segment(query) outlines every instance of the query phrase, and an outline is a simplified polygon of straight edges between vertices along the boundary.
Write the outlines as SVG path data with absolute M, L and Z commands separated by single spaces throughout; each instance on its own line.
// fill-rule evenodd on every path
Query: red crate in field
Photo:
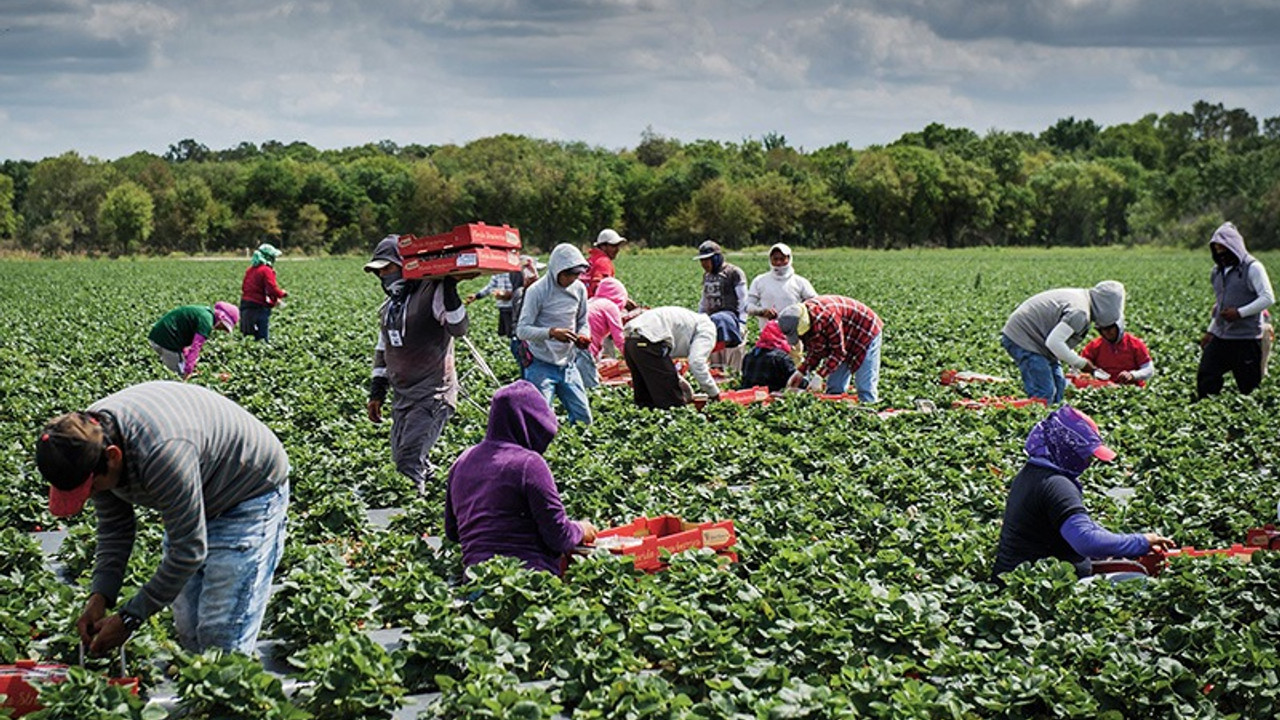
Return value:
M 774 400 L 767 386 L 756 386 L 754 387 L 737 390 L 721 391 L 719 398 L 721 402 L 731 402 L 746 406 L 756 403 L 763 404 L 768 404 Z
M 481 247 L 470 247 L 457 252 L 438 255 L 415 256 L 406 260 L 403 269 L 403 278 L 410 279 L 463 275 L 492 274 L 516 271 L 520 270 L 520 259 L 518 250 L 504 250 Z
M 1275 549 L 1280 549 L 1280 531 L 1274 524 L 1267 524 L 1260 528 L 1253 528 L 1248 531 L 1246 536 L 1245 545 L 1262 548 Z
M 497 249 L 521 249 L 521 242 L 518 229 L 507 226 L 490 226 L 483 223 L 473 223 L 458 226 L 449 232 L 430 236 L 414 236 L 410 234 L 400 235 L 398 245 L 401 256 L 407 258 L 414 255 L 435 254 L 471 247 L 487 247 Z
M 984 409 L 1005 409 L 1022 408 L 1037 404 L 1044 406 L 1048 404 L 1043 399 L 1037 398 L 1016 398 L 1008 396 L 990 396 L 973 399 L 965 399 L 952 401 L 952 409 L 959 409 L 979 410 Z
M 39 682 L 59 683 L 66 679 L 68 665 L 61 664 L 39 663 L 33 660 L 19 660 L 10 665 L 0 665 L 0 696 L 4 696 L 0 703 L 0 709 L 11 710 L 11 717 L 16 718 L 41 709 L 38 700 L 38 688 L 32 683 Z M 139 681 L 137 677 L 110 678 L 109 683 L 128 688 L 133 694 L 137 694 Z
M 666 568 L 661 558 L 662 549 L 672 553 L 705 547 L 712 549 L 736 562 L 736 555 L 724 551 L 736 544 L 736 534 L 732 520 L 701 523 L 689 523 L 674 515 L 664 515 L 651 518 L 640 517 L 625 525 L 600 531 L 594 546 L 607 548 L 616 554 L 631 556 L 636 568 L 649 572 L 655 572 Z

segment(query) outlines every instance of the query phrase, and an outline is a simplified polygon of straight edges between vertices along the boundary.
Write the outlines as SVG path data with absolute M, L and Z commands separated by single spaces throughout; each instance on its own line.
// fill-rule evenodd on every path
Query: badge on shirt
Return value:
M 403 343 L 401 334 L 399 330 L 392 329 L 388 329 L 387 333 L 390 344 L 394 347 L 401 347 Z

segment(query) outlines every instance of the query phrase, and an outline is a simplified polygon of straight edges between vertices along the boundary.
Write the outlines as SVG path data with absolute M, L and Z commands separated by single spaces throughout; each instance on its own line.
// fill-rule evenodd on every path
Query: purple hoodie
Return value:
M 493 397 L 485 440 L 463 452 L 449 471 L 445 507 L 445 536 L 462 544 L 464 566 L 472 566 L 499 554 L 522 560 L 528 568 L 560 574 L 560 557 L 580 544 L 583 529 L 567 517 L 550 470 L 542 456 L 558 430 L 556 415 L 534 385 L 522 379 L 498 390 Z

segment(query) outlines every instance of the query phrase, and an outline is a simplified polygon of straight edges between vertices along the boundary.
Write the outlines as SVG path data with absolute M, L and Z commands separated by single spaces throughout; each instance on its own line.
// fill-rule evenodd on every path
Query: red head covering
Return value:
M 770 320 L 764 326 L 761 331 L 756 347 L 766 350 L 780 350 L 785 353 L 790 353 L 791 347 L 787 341 L 776 320 Z

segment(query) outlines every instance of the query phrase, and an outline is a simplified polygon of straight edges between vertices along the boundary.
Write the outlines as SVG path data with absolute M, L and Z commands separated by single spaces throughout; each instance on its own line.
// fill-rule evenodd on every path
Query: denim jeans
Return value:
M 571 362 L 563 368 L 535 358 L 530 366 L 525 369 L 525 379 L 535 385 L 550 405 L 554 394 L 568 412 L 569 423 L 579 422 L 590 424 L 592 419 L 586 391 L 577 367 Z
M 1059 403 L 1063 400 L 1066 381 L 1060 364 L 1056 358 L 1049 358 L 1021 347 L 1002 334 L 1000 343 L 1017 364 L 1020 371 L 1025 393 L 1030 397 L 1043 399 L 1051 405 Z
M 574 353 L 574 364 L 577 369 L 585 390 L 590 390 L 600 385 L 600 379 L 596 359 L 588 350 L 576 350 Z
M 880 372 L 881 340 L 882 334 L 878 334 L 869 345 L 863 361 L 855 371 L 851 372 L 847 363 L 841 363 L 826 379 L 826 392 L 831 395 L 847 393 L 851 378 L 856 388 L 859 403 L 875 403 L 878 398 L 878 384 Z
M 184 649 L 197 652 L 214 646 L 247 654 L 254 654 L 269 595 L 272 577 L 284 547 L 286 516 L 289 499 L 289 486 L 287 481 L 275 490 L 241 502 L 223 514 L 206 522 L 207 556 L 203 565 L 189 580 L 172 605 L 178 638 Z

